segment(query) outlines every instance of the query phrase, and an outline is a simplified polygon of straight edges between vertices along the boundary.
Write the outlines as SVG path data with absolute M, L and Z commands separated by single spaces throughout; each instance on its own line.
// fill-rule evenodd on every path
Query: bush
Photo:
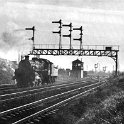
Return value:
M 104 100 L 101 104 L 98 104 L 100 105 L 89 110 L 87 110 L 87 112 L 83 115 L 83 119 L 82 119 L 77 123 L 80 124 L 84 123 L 87 124 L 94 124 L 92 123 L 99 124 L 103 124 L 101 123 L 108 124 L 106 123 L 110 124 L 108 123 L 113 124 L 120 124 L 124 123 L 124 91 L 121 91 L 117 93 Z
M 72 103 L 64 109 L 64 108 L 58 113 L 54 119 L 55 120 L 60 124 L 123 124 L 124 122 L 124 92 L 122 87 L 122 83 L 119 82 L 118 78 L 109 77 L 108 81 L 104 87 L 97 88 L 97 90 L 88 94 L 87 96 L 83 96 L 81 99 L 76 101 Z
M 12 84 L 13 83 L 12 76 L 13 78 L 13 73 L 12 69 L 8 66 L 7 65 L 5 62 L 0 62 L 0 85 L 3 84 Z

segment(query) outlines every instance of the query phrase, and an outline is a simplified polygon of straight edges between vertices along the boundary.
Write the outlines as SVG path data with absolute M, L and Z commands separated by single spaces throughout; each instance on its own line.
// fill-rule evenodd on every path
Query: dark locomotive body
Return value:
M 47 59 L 37 58 L 32 58 L 32 61 L 31 59 L 30 61 L 28 56 L 24 58 L 26 59 L 19 62 L 18 69 L 15 70 L 15 77 L 17 84 L 18 87 L 29 87 L 42 85 L 46 83 L 47 84 L 49 84 L 54 83 L 56 78 L 57 78 L 58 74 L 58 69 L 54 67 L 54 64 L 48 60 Z

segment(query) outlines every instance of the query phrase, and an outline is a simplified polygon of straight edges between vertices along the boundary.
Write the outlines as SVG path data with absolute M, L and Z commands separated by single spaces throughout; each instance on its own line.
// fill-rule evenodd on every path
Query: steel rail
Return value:
M 79 87 L 83 86 L 84 87 L 87 83 L 87 85 L 91 84 L 91 82 L 88 82 L 84 83 L 77 83 L 70 86 L 71 85 L 67 85 L 63 87 L 62 86 L 60 87 L 56 87 L 56 89 L 51 89 L 48 91 L 37 92 L 33 94 L 28 94 L 24 96 L 15 97 L 10 99 L 5 100 L 1 100 L 0 103 L 1 107 L 0 108 L 1 108 L 1 112 L 7 110 L 7 109 L 11 109 L 15 107 L 22 106 L 20 105 L 29 104 L 27 103 L 35 101 L 41 99 L 42 99 L 46 97 L 49 97 L 50 95 L 54 95 L 58 94 L 62 92 L 68 91 L 77 88 L 75 87 Z M 21 102 L 19 105 L 18 102 L 20 101 L 24 100 L 23 101 L 25 102 Z M 12 103 L 12 107 L 11 105 Z
M 4 116 L 2 115 L 5 114 L 14 110 L 24 109 L 22 108 L 27 107 L 28 107 L 32 105 L 37 106 L 35 105 L 39 103 L 40 105 L 40 103 L 46 101 L 44 100 L 49 100 L 55 98 L 55 97 L 59 97 L 63 95 L 77 91 L 81 89 L 85 89 L 84 88 L 98 84 L 99 83 L 94 83 L 96 84 L 93 84 L 82 87 L 72 90 L 65 92 L 63 92 L 63 93 L 52 96 L 39 100 L 25 105 L 21 106 L 11 109 L 10 109 L 6 111 L 0 112 L 0 116 Z
M 16 92 L 8 94 L 0 95 L 0 99 L 7 97 L 10 97 L 11 99 L 11 97 L 23 95 L 27 93 L 29 94 L 29 92 L 32 93 L 38 91 L 49 89 L 51 89 L 55 87 L 56 88 L 58 86 L 71 85 L 72 84 L 79 83 L 79 81 L 76 82 L 67 84 L 69 82 L 67 82 L 63 84 L 57 84 L 53 86 L 41 87 L 36 87 L 33 89 L 25 90 L 21 92 Z M 85 81 L 81 81 L 84 82 L 85 84 Z
M 57 90 L 58 91 L 60 89 L 65 90 L 69 90 L 65 88 L 71 88 L 75 87 L 79 85 L 83 85 L 88 83 L 90 82 L 86 82 L 84 83 L 83 81 L 83 84 L 78 83 L 74 84 L 76 83 L 72 83 L 70 86 L 69 84 L 65 85 L 60 85 L 56 87 L 54 87 L 56 89 L 53 89 L 53 87 L 52 88 L 48 88 L 50 89 L 46 91 L 45 88 L 43 91 L 39 90 L 38 91 L 38 92 L 31 93 L 29 92 L 30 93 L 24 96 L 22 96 L 20 95 L 19 97 L 17 96 L 9 99 L 1 100 L 0 103 L 4 103 L 5 104 L 7 102 L 14 100 L 18 100 L 22 98 L 33 97 L 34 96 L 48 92 L 53 92 L 51 91 Z M 62 89 L 63 88 L 65 89 Z
M 79 92 L 76 91 L 79 91 L 81 89 L 85 89 L 87 87 L 91 88 L 91 86 L 98 85 L 102 83 L 94 83 L 96 84 L 89 85 L 84 87 L 78 88 L 77 89 L 66 92 L 59 94 L 49 97 L 48 97 L 44 99 L 42 99 L 38 101 L 36 101 L 32 103 L 21 106 L 16 108 L 5 111 L 0 113 L 0 115 L 3 119 L 5 115 L 6 116 L 7 114 L 7 117 L 10 112 L 10 114 L 9 118 L 12 114 L 13 115 L 15 114 L 12 112 L 19 113 L 19 111 L 23 111 L 22 112 L 27 110 L 31 110 L 33 108 L 34 109 L 39 106 L 43 106 L 44 103 L 49 103 L 50 100 L 51 102 L 54 98 L 54 101 L 58 99 L 60 99 L 66 95 L 68 95 L 72 93 L 74 94 L 71 95 L 77 95 L 75 94 L 74 93 L 75 91 L 78 95 Z M 67 98 L 69 97 L 67 96 L 66 96 Z
M 70 83 L 72 84 L 68 83 L 70 84 L 65 83 L 64 85 L 58 85 L 57 88 L 56 86 L 54 90 L 52 87 L 52 89 L 49 87 L 45 87 L 50 90 L 49 91 L 47 90 L 46 92 L 46 89 L 43 91 L 39 89 L 39 92 L 31 93 L 28 94 L 24 96 L 19 95 L 19 97 L 16 97 L 8 99 L 2 100 L 1 98 L 0 103 L 0 107 L 1 105 L 0 110 L 1 112 L 4 111 L 14 108 L 19 107 L 17 106 L 22 106 L 22 105 L 31 103 L 38 100 L 42 99 L 46 97 L 48 97 L 52 95 L 54 95 L 58 93 L 64 92 L 68 90 L 75 89 L 73 88 L 79 87 L 78 85 L 80 84 L 84 86 L 85 84 L 89 83 L 88 81 L 84 81 L 84 79 L 82 80 L 77 80 L 76 85 L 74 84 L 76 83 Z M 78 83 L 79 81 L 82 82 L 84 83 Z M 92 82 L 93 84 L 93 81 L 90 81 L 90 83 Z M 62 87 L 65 86 L 67 87 Z M 55 91 L 56 89 L 56 93 Z
M 9 84 L 7 87 L 9 88 L 5 89 L 7 88 L 3 88 L 1 89 L 0 87 L 1 93 L 0 91 L 0 96 L 3 97 L 8 95 L 9 97 L 10 94 L 14 94 L 18 92 L 19 94 L 19 92 L 23 92 L 27 91 L 41 88 L 42 87 L 46 87 L 44 85 L 40 86 L 32 87 L 22 88 L 18 88 L 15 86 L 16 87 L 12 86 L 15 88 L 9 87 Z M 46 86 L 48 87 L 52 85 L 53 85 L 55 84 L 50 84 L 48 85 Z M 67 81 L 66 80 L 66 82 L 67 82 Z M 63 81 L 63 83 L 64 83 L 64 82 Z M 56 83 L 56 85 L 57 85 L 57 84 Z M 2 86 L 1 85 L 1 87 L 2 87 Z
M 70 103 L 68 102 L 76 100 L 82 97 L 91 91 L 92 91 L 105 84 L 102 84 L 93 88 L 89 89 L 88 90 L 78 94 L 66 99 L 51 106 L 49 106 L 49 107 L 35 113 L 20 120 L 13 123 L 11 124 L 29 124 L 33 119 L 35 122 L 35 118 L 44 114 L 44 113 L 48 113 L 56 109 L 58 109 L 64 105 Z

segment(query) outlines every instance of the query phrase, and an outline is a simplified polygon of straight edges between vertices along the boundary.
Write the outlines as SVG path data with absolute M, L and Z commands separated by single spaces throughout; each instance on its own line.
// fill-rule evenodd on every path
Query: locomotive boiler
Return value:
M 14 77 L 16 80 L 18 88 L 19 87 L 28 87 L 37 86 L 45 84 L 49 84 L 54 83 L 58 75 L 58 68 L 54 66 L 54 64 L 48 60 L 46 59 L 34 57 L 33 56 L 32 60 L 29 60 L 29 56 L 25 56 L 25 59 L 20 61 L 18 67 L 15 71 L 15 75 Z

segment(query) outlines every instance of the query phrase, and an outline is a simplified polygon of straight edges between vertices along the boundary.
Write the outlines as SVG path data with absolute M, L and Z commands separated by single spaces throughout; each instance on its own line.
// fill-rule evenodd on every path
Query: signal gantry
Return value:
M 72 28 L 72 23 L 68 24 L 63 24 L 61 19 L 58 21 L 54 21 L 51 23 L 58 23 L 59 25 L 59 31 L 53 31 L 53 33 L 55 33 L 59 34 L 59 45 L 55 44 L 46 44 L 48 45 L 42 44 L 34 44 L 34 33 L 35 29 L 34 25 L 33 28 L 26 28 L 26 30 L 33 30 L 33 36 L 31 40 L 33 40 L 33 49 L 30 53 L 30 55 L 71 55 L 76 56 L 74 55 L 83 56 L 98 56 L 98 57 L 102 56 L 106 56 L 112 58 L 115 62 L 115 68 L 116 66 L 115 72 L 116 76 L 118 72 L 118 58 L 119 46 L 117 45 L 83 45 L 82 42 L 83 30 L 82 26 L 79 28 Z M 72 31 L 74 30 L 79 30 L 80 32 L 79 36 L 80 35 L 79 39 L 74 38 L 73 40 L 77 40 L 80 41 L 80 45 L 81 46 L 77 47 L 73 45 L 72 47 Z M 65 37 L 69 37 L 70 39 L 69 49 L 68 47 L 67 49 L 67 45 L 64 49 L 64 44 L 62 44 L 62 36 Z M 67 35 L 62 35 L 62 28 L 65 27 L 69 27 L 69 32 L 71 32 Z

